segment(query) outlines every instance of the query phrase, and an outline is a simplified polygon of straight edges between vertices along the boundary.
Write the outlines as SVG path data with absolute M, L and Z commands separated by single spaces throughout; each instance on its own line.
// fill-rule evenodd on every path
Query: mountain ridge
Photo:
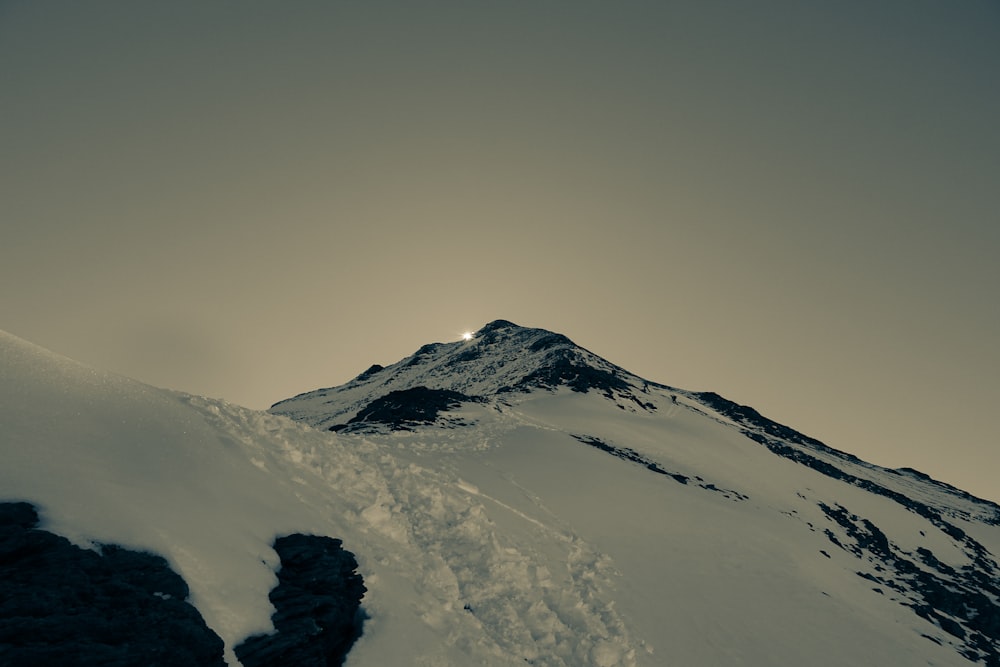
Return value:
M 712 391 L 690 391 L 645 379 L 583 348 L 564 335 L 539 328 L 523 327 L 505 319 L 496 319 L 483 326 L 468 340 L 424 344 L 411 355 L 388 366 L 375 364 L 344 384 L 308 391 L 274 403 L 267 411 L 323 428 L 338 431 L 353 427 L 372 427 L 382 422 L 361 418 L 366 407 L 392 393 L 421 388 L 434 392 L 441 391 L 441 413 L 458 402 L 484 402 L 498 397 L 511 400 L 534 389 L 553 391 L 562 385 L 578 393 L 596 391 L 623 408 L 651 412 L 682 397 L 692 402 L 688 406 L 708 410 L 742 428 L 747 436 L 767 446 L 766 438 L 778 438 L 851 463 L 873 466 L 850 453 L 831 447 L 819 440 L 770 419 L 753 408 L 728 399 Z M 876 468 L 902 475 L 911 475 L 957 497 L 985 506 L 991 522 L 1000 525 L 1000 504 L 976 496 L 912 468 Z M 407 428 L 407 419 L 390 422 L 392 429 Z M 468 377 L 462 376 L 477 360 L 484 363 Z M 348 415 L 351 410 L 357 410 L 345 423 L 331 423 Z M 426 418 L 412 422 L 427 425 L 435 420 Z M 426 401 L 429 394 L 424 393 L 414 402 Z M 822 469 L 823 463 L 814 460 L 811 464 Z M 406 402 L 405 394 L 400 394 L 401 404 Z

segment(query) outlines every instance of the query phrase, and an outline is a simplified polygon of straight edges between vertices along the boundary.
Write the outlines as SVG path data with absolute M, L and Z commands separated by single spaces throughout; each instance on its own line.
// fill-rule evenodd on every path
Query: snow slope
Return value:
M 981 620 L 997 609 L 995 556 L 1000 548 L 997 507 L 909 472 L 886 471 L 784 431 L 712 398 L 647 382 L 553 334 L 497 321 L 466 343 L 434 344 L 388 368 L 374 367 L 345 386 L 301 395 L 272 408 L 306 422 L 159 389 L 85 367 L 0 332 L 0 500 L 28 500 L 41 508 L 46 528 L 83 544 L 113 542 L 162 554 L 189 583 L 192 602 L 230 649 L 248 635 L 268 629 L 277 558 L 270 546 L 276 535 L 303 532 L 338 537 L 357 557 L 368 591 L 362 605 L 370 618 L 347 663 L 355 667 L 394 665 L 969 665 L 971 657 L 989 665 L 997 641 L 976 629 L 971 584 L 988 603 L 976 612 Z M 396 418 L 416 387 L 454 391 L 468 397 L 430 419 L 388 425 L 381 409 L 346 427 L 351 417 L 391 394 Z M 934 606 L 918 615 L 932 581 L 943 581 L 966 610 Z
M 81 366 L 7 334 L 0 334 L 0 500 L 26 500 L 41 507 L 45 529 L 70 537 L 78 544 L 115 543 L 163 554 L 190 585 L 191 601 L 228 645 L 227 661 L 237 664 L 230 649 L 249 634 L 269 629 L 272 609 L 266 594 L 275 583 L 276 556 L 270 546 L 276 535 L 301 531 L 338 537 L 357 555 L 368 590 L 363 605 L 370 619 L 349 660 L 349 665 L 524 665 L 523 654 L 547 656 L 538 664 L 606 664 L 607 644 L 626 654 L 631 648 L 615 614 L 604 609 L 597 553 L 561 535 L 547 535 L 543 555 L 527 551 L 495 526 L 485 508 L 459 480 L 395 455 L 395 445 L 327 434 L 283 418 L 217 401 L 155 389 L 128 379 Z M 560 588 L 552 600 L 538 599 L 536 586 L 542 577 Z M 470 599 L 490 610 L 486 621 L 464 608 Z M 571 571 L 560 564 L 577 563 Z
M 310 392 L 274 405 L 271 410 L 322 428 L 366 434 L 372 440 L 400 442 L 397 455 L 430 460 L 476 489 L 495 521 L 509 531 L 519 526 L 555 527 L 609 559 L 615 607 L 638 646 L 638 664 L 962 664 L 966 658 L 1000 665 L 1000 572 L 996 563 L 1000 534 L 1000 507 L 913 471 L 884 469 L 828 447 L 717 395 L 689 392 L 644 380 L 578 347 L 564 336 L 499 320 L 486 326 L 470 341 L 424 346 L 414 355 L 388 367 L 373 367 L 344 386 Z M 368 407 L 390 396 L 398 408 L 415 387 L 466 393 L 468 400 L 428 424 L 388 422 Z

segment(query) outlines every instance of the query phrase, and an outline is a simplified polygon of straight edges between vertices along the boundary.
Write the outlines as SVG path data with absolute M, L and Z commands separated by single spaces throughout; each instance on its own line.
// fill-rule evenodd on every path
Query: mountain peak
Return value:
M 507 343 L 513 347 L 521 345 L 533 351 L 558 346 L 570 348 L 578 346 L 566 336 L 543 329 L 524 327 L 506 320 L 498 319 L 487 324 L 474 334 L 472 340 L 487 344 Z
M 501 319 L 496 319 L 483 326 L 477 333 L 482 334 L 502 329 L 523 329 L 526 327 L 523 327 L 507 320 Z
M 650 383 L 577 345 L 565 335 L 538 328 L 524 327 L 500 318 L 486 324 L 468 340 L 424 344 L 412 355 L 386 367 L 375 364 L 344 385 L 308 392 L 275 404 L 270 410 L 324 428 L 342 427 L 358 418 L 373 403 L 393 394 L 393 400 L 402 400 L 410 394 L 398 394 L 418 387 L 441 392 L 452 401 L 457 394 L 473 402 L 501 396 L 510 401 L 514 395 L 538 391 L 553 391 L 563 386 L 580 393 L 595 391 L 622 404 L 647 410 L 655 407 L 641 396 Z M 427 396 L 421 392 L 420 401 L 427 401 Z

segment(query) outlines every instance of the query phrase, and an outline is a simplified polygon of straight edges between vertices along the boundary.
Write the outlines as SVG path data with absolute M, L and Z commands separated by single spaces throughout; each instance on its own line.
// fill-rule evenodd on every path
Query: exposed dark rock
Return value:
M 839 505 L 834 508 L 820 502 L 819 506 L 826 515 L 840 525 L 857 544 L 850 549 L 855 555 L 861 555 L 864 550 L 872 551 L 883 560 L 894 558 L 888 539 L 884 533 L 868 520 L 855 516 Z M 845 547 L 831 538 L 832 542 L 845 549 Z
M 421 346 L 406 365 L 407 367 L 420 365 L 421 364 L 426 363 L 428 355 L 430 355 L 437 351 L 443 344 L 441 343 L 430 343 Z
M 479 346 L 487 347 L 495 345 L 498 343 L 512 339 L 522 339 L 531 335 L 534 330 L 522 327 L 506 320 L 496 320 L 487 324 L 477 331 L 474 337 Z
M 941 511 L 870 480 L 858 477 L 825 460 L 821 459 L 790 443 L 794 443 L 832 454 L 853 461 L 859 460 L 760 416 L 755 410 L 733 403 L 714 394 L 708 393 L 699 396 L 709 396 L 712 407 L 743 424 L 741 431 L 745 436 L 763 445 L 777 455 L 790 459 L 828 476 L 889 499 L 927 520 L 958 543 L 976 565 L 963 574 L 969 582 L 1000 592 L 1000 579 L 997 575 L 998 567 L 985 547 L 943 516 Z M 994 503 L 968 496 L 979 503 L 992 514 L 999 509 Z M 769 434 L 784 432 L 779 429 L 785 429 L 795 435 L 785 438 Z M 984 523 L 997 525 L 996 516 L 981 518 Z M 750 421 L 746 415 L 757 415 L 756 421 Z
M 527 390 L 534 387 L 552 389 L 561 386 L 566 386 L 576 392 L 585 393 L 591 390 L 599 391 L 609 398 L 613 398 L 614 392 L 628 392 L 631 388 L 627 382 L 613 372 L 593 367 L 581 362 L 570 349 L 556 350 L 544 363 L 512 386 L 500 388 L 498 393 Z
M 555 333 L 550 333 L 539 338 L 528 347 L 529 351 L 536 352 L 546 350 L 558 346 L 573 347 L 574 343 L 564 335 Z
M 701 402 L 727 417 L 741 424 L 753 427 L 765 434 L 799 444 L 804 444 L 819 450 L 837 455 L 839 457 L 856 462 L 860 460 L 853 455 L 831 448 L 820 441 L 805 435 L 793 429 L 765 417 L 752 407 L 738 404 L 723 397 L 713 392 L 701 392 L 694 394 Z
M 962 642 L 960 652 L 972 661 L 981 661 L 989 667 L 1000 667 L 1000 608 L 987 594 L 1000 598 L 1000 581 L 995 563 L 979 558 L 975 568 L 966 567 L 958 571 L 937 559 L 930 550 L 919 546 L 915 555 L 926 567 L 920 567 L 901 550 L 890 543 L 886 535 L 869 520 L 858 517 L 839 505 L 832 507 L 821 502 L 818 506 L 830 519 L 841 527 L 851 542 L 841 543 L 829 529 L 825 531 L 831 543 L 863 560 L 873 563 L 879 575 L 858 571 L 858 576 L 884 585 L 906 597 L 902 604 L 909 607 L 919 616 L 927 620 Z
M 682 474 L 666 470 L 654 461 L 629 448 L 615 446 L 599 438 L 583 435 L 572 434 L 573 438 L 583 443 L 612 455 L 620 459 L 641 465 L 653 472 L 668 477 L 681 484 L 688 485 L 692 478 Z M 735 491 L 720 488 L 710 483 L 705 483 L 699 476 L 697 486 L 703 489 L 720 493 L 730 499 L 737 500 L 748 500 L 747 496 Z
M 6 503 L 0 503 L 0 529 L 6 531 L 18 528 L 28 530 L 36 527 L 40 521 L 35 507 L 29 503 L 25 502 L 8 502 Z
M 360 374 L 355 378 L 355 381 L 361 381 L 369 379 L 372 376 L 385 369 L 384 367 L 378 364 L 374 364 Z
M 469 362 L 478 359 L 482 356 L 482 349 L 480 346 L 472 345 L 453 355 L 448 363 L 448 366 L 453 368 Z
M 891 473 L 903 476 L 909 476 L 915 478 L 932 485 L 944 491 L 949 494 L 965 500 L 979 504 L 992 506 L 994 513 L 994 517 L 992 521 L 987 519 L 986 522 L 995 525 L 1000 525 L 1000 507 L 990 501 L 975 496 L 954 486 L 933 478 L 925 473 L 915 469 L 907 467 L 903 467 L 894 470 L 888 469 Z
M 479 400 L 454 391 L 435 389 L 420 386 L 408 389 L 394 391 L 374 400 L 361 410 L 345 424 L 330 427 L 330 431 L 339 431 L 347 429 L 353 425 L 370 425 L 377 424 L 386 425 L 395 430 L 408 430 L 411 425 L 433 423 L 439 413 L 458 406 L 462 403 Z
M 739 405 L 710 392 L 696 395 L 702 402 L 740 425 L 743 434 L 778 455 L 797 462 L 823 474 L 889 499 L 930 522 L 953 540 L 969 557 L 972 564 L 957 571 L 943 563 L 927 548 L 919 548 L 915 554 L 906 554 L 892 544 L 884 533 L 869 520 L 857 517 L 842 507 L 830 507 L 820 502 L 820 507 L 829 518 L 840 526 L 850 541 L 842 541 L 829 529 L 823 531 L 834 545 L 872 563 L 879 576 L 858 572 L 861 576 L 886 586 L 904 596 L 902 603 L 961 642 L 960 653 L 971 660 L 981 661 L 990 667 L 1000 667 L 1000 607 L 991 599 L 1000 599 L 1000 570 L 987 549 L 935 508 L 873 481 L 851 474 L 844 468 L 816 455 L 822 453 L 834 461 L 861 463 L 859 459 L 766 418 L 750 407 Z M 890 472 L 923 480 L 954 496 L 979 504 L 985 510 L 981 520 L 988 524 L 1000 525 L 1000 507 L 942 483 L 911 469 Z M 953 511 L 955 518 L 969 518 L 961 512 Z M 907 556 L 913 556 L 926 567 L 921 567 Z
M 34 506 L 23 503 L 0 503 L 0 665 L 7 667 L 36 667 L 41 665 L 125 667 L 224 666 L 222 640 L 208 628 L 197 610 L 187 602 L 188 587 L 161 556 L 126 549 L 113 545 L 101 545 L 100 553 L 75 546 L 65 538 L 37 528 L 38 516 Z
M 509 321 L 501 319 L 497 319 L 490 322 L 485 325 L 479 330 L 478 334 L 486 334 L 491 333 L 505 329 L 520 329 L 519 325 Z
M 274 548 L 281 560 L 281 568 L 277 574 L 280 583 L 268 595 L 276 610 L 272 617 L 276 632 L 268 635 L 255 635 L 234 649 L 244 667 L 275 667 L 287 665 L 298 667 L 330 667 L 342 665 L 350 648 L 362 632 L 363 613 L 360 608 L 360 601 L 366 591 L 361 576 L 356 572 L 357 562 L 353 554 L 343 549 L 341 540 L 329 537 L 295 534 L 275 539 Z
M 958 540 L 964 536 L 961 530 L 951 524 L 943 525 L 939 513 L 926 507 L 922 508 L 902 494 L 890 490 L 880 485 L 853 476 L 834 465 L 789 445 L 796 444 L 854 463 L 862 463 L 857 457 L 833 448 L 817 440 L 767 418 L 749 406 L 740 405 L 713 392 L 693 394 L 706 405 L 743 426 L 743 434 L 764 445 L 776 454 L 796 461 L 826 475 L 890 498 L 929 519 Z M 986 515 L 979 518 L 987 524 L 1000 525 L 1000 506 L 992 502 L 978 498 L 911 468 L 901 468 L 887 471 L 898 475 L 905 474 L 932 484 L 950 494 L 981 505 Z

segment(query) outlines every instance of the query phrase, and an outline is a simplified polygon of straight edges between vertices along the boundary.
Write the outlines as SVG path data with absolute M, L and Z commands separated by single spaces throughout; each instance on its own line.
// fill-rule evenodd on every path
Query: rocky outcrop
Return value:
M 981 662 L 988 667 L 1000 667 L 1000 608 L 994 600 L 1000 599 L 1000 578 L 997 566 L 985 551 L 975 552 L 978 544 L 966 538 L 966 547 L 974 552 L 975 567 L 966 566 L 956 569 L 942 562 L 927 548 L 919 547 L 913 552 L 908 552 L 891 542 L 885 533 L 869 520 L 852 513 L 842 506 L 820 502 L 819 507 L 828 518 L 842 529 L 844 539 L 838 539 L 830 528 L 824 531 L 831 543 L 862 561 L 880 564 L 875 573 L 859 571 L 858 575 L 879 585 L 875 590 L 880 593 L 885 588 L 894 592 L 901 604 L 910 608 L 919 616 L 938 626 L 957 640 L 959 653 L 973 662 Z
M 329 537 L 296 534 L 277 538 L 273 546 L 281 561 L 281 567 L 277 574 L 279 583 L 268 596 L 276 610 L 272 618 L 276 632 L 266 635 L 255 635 L 234 649 L 244 667 L 276 667 L 280 665 L 293 665 L 297 667 L 330 667 L 342 665 L 349 649 L 361 634 L 364 615 L 360 608 L 360 602 L 366 590 L 361 577 L 356 571 L 357 561 L 352 553 L 343 549 L 341 540 Z
M 455 391 L 428 388 L 423 386 L 418 386 L 410 389 L 394 391 L 376 399 L 360 411 L 345 424 L 339 424 L 328 429 L 332 431 L 353 430 L 375 425 L 385 425 L 394 430 L 409 430 L 413 425 L 434 423 L 440 412 L 459 406 L 463 402 L 470 402 L 478 400 Z
M 103 544 L 98 551 L 77 547 L 61 536 L 37 528 L 39 519 L 36 509 L 26 502 L 0 503 L 0 665 L 7 667 L 35 667 L 42 665 L 100 666 L 104 667 L 149 666 L 161 667 L 224 666 L 222 640 L 208 628 L 198 611 L 187 601 L 188 587 L 161 556 Z

